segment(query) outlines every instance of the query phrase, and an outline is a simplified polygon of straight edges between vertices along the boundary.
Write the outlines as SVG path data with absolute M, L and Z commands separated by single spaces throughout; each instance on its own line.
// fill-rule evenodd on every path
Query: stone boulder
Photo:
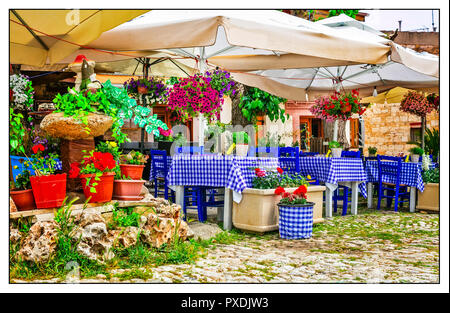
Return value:
M 207 240 L 214 237 L 218 234 L 224 231 L 216 224 L 208 223 L 194 222 L 189 224 L 189 227 L 192 232 L 192 235 L 193 239 L 197 240 L 199 239 L 203 240 Z
M 10 204 L 10 213 L 16 212 L 18 211 L 16 206 L 14 202 L 11 197 L 9 198 Z
M 142 241 L 154 247 L 158 248 L 165 243 L 173 242 L 175 236 L 178 236 L 179 240 L 183 241 L 186 240 L 188 232 L 188 226 L 186 222 L 182 220 L 178 219 L 162 217 L 150 212 L 146 217 L 147 219 L 145 225 L 143 225 L 142 231 L 140 237 Z
M 15 228 L 11 227 L 10 228 L 10 242 L 11 244 L 15 244 L 15 243 L 19 242 L 22 236 L 19 230 Z
M 109 240 L 113 242 L 113 246 L 116 247 L 120 247 L 127 248 L 133 246 L 137 243 L 139 237 L 140 229 L 136 227 L 132 226 L 130 226 L 125 228 L 119 229 L 111 230 L 108 232 L 108 236 Z
M 41 122 L 40 128 L 50 136 L 69 140 L 90 139 L 94 137 L 103 135 L 112 125 L 113 121 L 111 117 L 103 114 L 91 113 L 87 114 L 89 133 L 85 131 L 87 126 L 70 116 L 64 116 L 63 112 L 47 114 Z
M 57 223 L 53 221 L 47 221 L 43 222 L 38 222 L 33 225 L 30 229 L 26 238 L 20 250 L 18 251 L 17 256 L 23 260 L 38 263 L 48 260 L 53 253 L 55 252 L 57 243 Z

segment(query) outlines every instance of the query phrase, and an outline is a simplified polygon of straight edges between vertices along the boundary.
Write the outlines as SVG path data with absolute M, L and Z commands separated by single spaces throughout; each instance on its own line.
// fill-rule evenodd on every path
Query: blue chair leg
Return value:
M 349 189 L 348 187 L 344 187 L 343 194 L 344 194 L 343 205 L 343 210 L 342 214 L 344 217 L 347 213 L 348 201 L 348 197 Z
M 378 195 L 377 210 L 380 210 L 381 206 L 381 202 L 383 194 L 382 184 L 379 184 L 378 189 Z
M 337 199 L 339 194 L 338 190 L 339 192 L 339 186 L 333 193 L 333 209 L 334 207 L 333 212 L 336 213 L 337 211 Z
M 394 209 L 396 213 L 398 211 L 398 207 L 399 193 L 399 187 L 397 184 L 395 191 L 395 205 Z
M 197 189 L 196 190 L 196 197 L 198 216 L 198 220 L 201 222 L 205 222 L 204 212 L 203 205 L 203 195 L 200 188 L 199 188 Z

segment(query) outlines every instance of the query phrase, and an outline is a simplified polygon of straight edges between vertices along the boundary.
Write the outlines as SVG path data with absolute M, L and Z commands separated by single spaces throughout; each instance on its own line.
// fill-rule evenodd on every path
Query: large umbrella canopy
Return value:
M 385 92 L 381 93 L 376 96 L 366 97 L 361 99 L 362 104 L 363 103 L 400 103 L 405 96 L 406 95 L 410 92 L 414 91 L 415 90 L 399 87 L 395 87 Z
M 210 11 L 154 10 L 133 21 L 119 26 L 103 34 L 88 46 L 101 50 L 106 50 L 124 55 L 130 51 L 143 51 L 158 50 L 177 57 L 196 61 L 197 67 L 216 66 L 235 71 L 259 70 L 273 68 L 296 68 L 300 67 L 344 65 L 362 63 L 378 64 L 386 62 L 390 47 L 385 44 L 360 38 L 355 40 L 329 27 L 318 24 L 274 10 L 256 11 L 243 10 L 231 11 L 210 10 Z M 91 54 L 91 58 L 99 62 L 97 58 Z M 81 49 L 79 53 L 85 53 Z
M 10 63 L 17 64 L 26 64 L 41 67 L 46 64 L 52 64 L 59 61 L 80 48 L 80 45 L 84 46 L 96 39 L 104 32 L 149 11 L 147 10 L 10 10 Z
M 352 38 L 359 38 L 363 37 L 368 40 L 389 45 L 392 49 L 391 54 L 388 61 L 382 64 L 366 64 L 335 66 L 325 66 L 306 68 L 284 69 L 274 69 L 255 71 L 249 71 L 239 75 L 250 76 L 259 76 L 269 84 L 273 82 L 281 85 L 275 94 L 282 96 L 293 92 L 293 87 L 298 89 L 290 100 L 306 100 L 305 94 L 314 96 L 338 89 L 350 90 L 358 87 L 363 95 L 370 95 L 375 87 L 380 91 L 388 90 L 397 86 L 412 88 L 424 88 L 437 87 L 439 83 L 438 75 L 439 71 L 439 57 L 426 53 L 418 53 L 395 44 L 383 35 L 379 35 L 372 29 L 367 28 L 363 23 L 347 17 L 341 17 L 339 22 L 332 18 L 322 20 L 316 23 L 330 26 Z M 331 20 L 329 24 L 327 20 Z

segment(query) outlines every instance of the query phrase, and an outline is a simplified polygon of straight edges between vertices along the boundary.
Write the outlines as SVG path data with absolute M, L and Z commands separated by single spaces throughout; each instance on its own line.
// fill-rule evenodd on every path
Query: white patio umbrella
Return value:
M 233 76 L 236 80 L 248 85 L 255 86 L 276 94 L 273 86 L 282 87 L 282 84 L 272 83 L 268 84 L 263 77 L 241 73 L 241 71 L 276 69 L 292 69 L 303 67 L 349 65 L 363 63 L 382 64 L 387 61 L 390 48 L 387 44 L 364 38 L 352 38 L 337 30 L 274 10 L 255 11 L 243 10 L 230 11 L 206 10 L 154 10 L 133 21 L 123 24 L 103 34 L 89 45 L 92 48 L 122 53 L 129 51 L 143 51 L 158 50 L 180 59 L 176 61 L 204 72 L 210 66 L 219 66 L 228 70 L 234 71 Z M 299 88 L 287 86 L 285 89 L 294 95 Z M 204 132 L 200 128 L 200 143 Z M 92 54 L 90 58 L 97 60 Z

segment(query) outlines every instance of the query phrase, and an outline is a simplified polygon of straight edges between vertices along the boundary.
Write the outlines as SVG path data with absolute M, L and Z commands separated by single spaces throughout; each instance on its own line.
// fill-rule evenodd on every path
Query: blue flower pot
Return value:
M 312 237 L 313 221 L 313 211 L 314 203 L 310 202 L 305 203 L 307 204 L 288 205 L 278 204 L 279 212 L 279 232 L 280 238 L 285 239 L 306 239 Z
M 14 156 L 10 155 L 11 165 L 12 169 L 12 173 L 14 181 L 15 183 L 17 175 L 22 173 L 23 171 L 28 170 L 29 170 L 31 175 L 35 175 L 35 172 L 30 162 L 34 162 L 35 160 L 34 158 L 30 158 L 28 159 L 25 157 L 18 156 Z M 58 171 L 62 169 L 62 165 L 60 160 L 58 159 L 54 159 L 57 163 L 55 167 Z

